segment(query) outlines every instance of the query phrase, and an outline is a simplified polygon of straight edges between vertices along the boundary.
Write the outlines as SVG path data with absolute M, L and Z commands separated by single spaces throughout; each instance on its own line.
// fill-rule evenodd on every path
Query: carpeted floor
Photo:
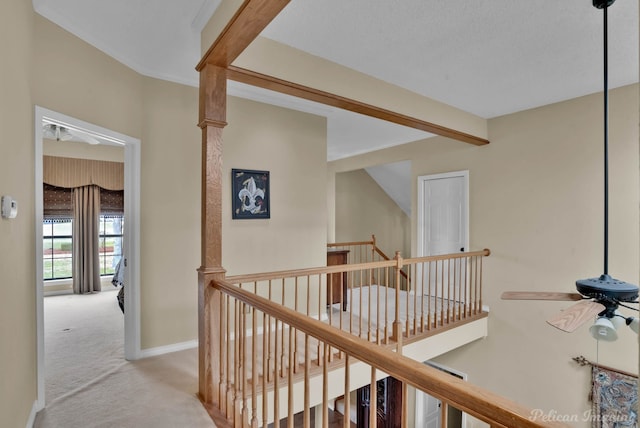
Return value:
M 90 295 L 68 295 L 45 297 L 44 302 L 45 330 L 45 376 L 46 408 L 38 413 L 34 428 L 96 428 L 100 427 L 137 428 L 151 427 L 155 428 L 202 427 L 210 428 L 215 426 L 195 395 L 198 387 L 197 370 L 197 348 L 131 362 L 124 360 L 123 345 L 123 316 L 116 302 L 116 289 Z

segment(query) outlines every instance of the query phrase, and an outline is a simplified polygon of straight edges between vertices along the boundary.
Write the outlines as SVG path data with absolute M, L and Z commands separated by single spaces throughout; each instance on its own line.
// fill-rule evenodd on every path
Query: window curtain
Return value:
M 100 204 L 100 188 L 95 185 L 77 187 L 73 189 L 73 260 L 72 264 L 73 276 L 73 290 L 76 295 L 101 291 L 100 278 L 99 251 L 99 226 Z

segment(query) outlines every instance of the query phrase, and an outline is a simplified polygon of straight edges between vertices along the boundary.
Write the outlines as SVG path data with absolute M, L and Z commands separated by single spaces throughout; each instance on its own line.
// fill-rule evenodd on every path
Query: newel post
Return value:
M 397 262 L 395 268 L 395 317 L 393 324 L 392 331 L 392 339 L 397 342 L 397 352 L 402 355 L 402 324 L 400 321 L 400 273 L 403 266 L 403 259 L 401 255 L 400 251 L 396 251 L 394 259 Z
M 376 240 L 375 235 L 372 234 L 372 239 L 371 244 L 372 242 L 371 253 L 371 261 L 373 262 L 375 261 L 376 245 Z
M 201 265 L 198 271 L 198 328 L 199 350 L 199 397 L 206 404 L 220 404 L 219 384 L 220 380 L 220 356 L 221 318 L 222 304 L 221 293 L 210 285 L 213 280 L 225 279 L 225 271 L 222 266 L 222 132 L 226 122 L 226 68 L 205 64 L 200 70 L 199 121 L 198 125 L 202 131 L 202 149 L 201 168 L 202 172 L 201 193 Z

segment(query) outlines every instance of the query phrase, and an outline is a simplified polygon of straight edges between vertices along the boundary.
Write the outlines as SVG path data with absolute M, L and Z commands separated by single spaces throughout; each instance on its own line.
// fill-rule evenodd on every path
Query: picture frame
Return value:
M 267 171 L 240 169 L 232 168 L 232 219 L 270 219 L 270 173 Z

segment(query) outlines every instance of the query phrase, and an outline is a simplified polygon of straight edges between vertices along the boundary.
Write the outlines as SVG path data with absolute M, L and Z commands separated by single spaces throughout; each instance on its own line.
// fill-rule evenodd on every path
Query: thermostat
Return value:
M 18 204 L 16 200 L 15 200 L 10 196 L 2 196 L 1 201 L 1 214 L 2 218 L 16 218 L 18 209 Z

